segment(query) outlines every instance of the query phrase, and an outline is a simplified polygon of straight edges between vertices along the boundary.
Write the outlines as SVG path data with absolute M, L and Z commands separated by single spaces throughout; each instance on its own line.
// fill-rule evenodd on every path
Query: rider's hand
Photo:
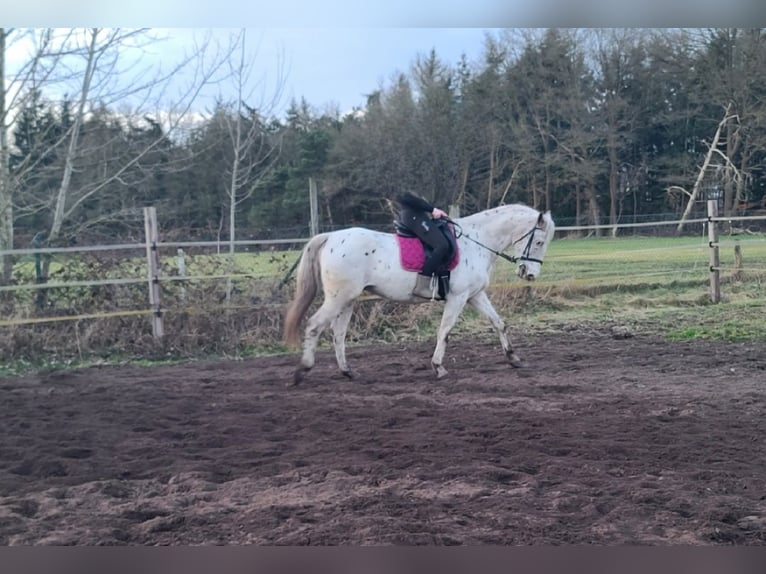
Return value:
M 435 207 L 432 211 L 431 215 L 434 219 L 447 218 L 448 214 L 442 210 L 438 208 Z

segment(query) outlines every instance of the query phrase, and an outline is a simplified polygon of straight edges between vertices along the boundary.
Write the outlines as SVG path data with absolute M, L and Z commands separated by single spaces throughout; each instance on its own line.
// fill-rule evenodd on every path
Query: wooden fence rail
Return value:
M 153 335 L 158 339 L 164 336 L 163 314 L 167 311 L 162 304 L 162 284 L 172 282 L 202 281 L 251 277 L 251 274 L 227 273 L 204 275 L 187 275 L 184 249 L 195 248 L 214 248 L 219 250 L 230 245 L 229 241 L 160 241 L 155 208 L 148 207 L 144 209 L 145 227 L 145 240 L 141 243 L 124 243 L 107 245 L 35 248 L 0 250 L 0 255 L 24 255 L 144 250 L 146 259 L 145 277 L 118 278 L 12 285 L 0 285 L 0 292 L 48 289 L 67 287 L 84 287 L 146 283 L 148 292 L 146 308 L 98 313 L 49 317 L 34 317 L 7 319 L 0 319 L 0 327 L 4 326 L 124 316 L 147 315 L 151 317 Z M 710 254 L 709 259 L 710 297 L 713 304 L 721 301 L 720 278 L 720 230 L 717 224 L 747 221 L 766 220 L 766 216 L 718 217 L 716 202 L 711 200 L 708 204 L 708 217 L 686 220 L 685 224 L 700 223 L 706 225 Z M 170 248 L 176 249 L 180 275 L 160 277 L 159 251 Z M 310 238 L 295 238 L 258 240 L 238 240 L 231 242 L 237 247 L 285 245 L 304 245 Z M 557 233 L 584 232 L 615 228 L 614 224 L 587 226 L 567 226 L 557 227 Z M 642 228 L 677 225 L 679 221 L 648 222 L 619 224 L 617 228 Z M 186 294 L 185 287 L 181 289 L 181 300 L 185 302 Z

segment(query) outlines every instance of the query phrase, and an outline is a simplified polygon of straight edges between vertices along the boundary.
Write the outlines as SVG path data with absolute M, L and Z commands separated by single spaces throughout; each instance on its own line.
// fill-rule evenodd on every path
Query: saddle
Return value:
M 401 267 L 408 271 L 421 272 L 426 260 L 432 253 L 432 248 L 424 243 L 402 223 L 394 220 L 395 235 L 399 246 Z M 459 262 L 459 252 L 454 225 L 436 219 L 435 223 L 448 238 L 451 248 L 445 260 L 438 267 L 437 275 L 439 279 L 439 295 L 443 299 L 448 291 L 450 271 L 456 267 Z

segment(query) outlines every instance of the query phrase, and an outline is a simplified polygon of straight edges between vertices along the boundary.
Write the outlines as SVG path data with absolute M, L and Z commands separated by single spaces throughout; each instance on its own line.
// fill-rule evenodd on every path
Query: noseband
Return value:
M 529 237 L 524 249 L 522 252 L 522 256 L 518 258 L 512 258 L 513 262 L 518 260 L 535 262 L 541 265 L 543 264 L 543 261 L 539 259 L 530 257 L 529 256 L 536 231 L 543 231 L 537 225 L 524 235 L 517 240 L 513 242 L 514 245 L 527 237 Z

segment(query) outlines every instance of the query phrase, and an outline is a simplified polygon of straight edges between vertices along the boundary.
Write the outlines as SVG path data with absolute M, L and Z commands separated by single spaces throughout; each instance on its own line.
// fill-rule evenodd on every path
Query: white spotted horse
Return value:
M 412 295 L 418 271 L 403 268 L 399 243 L 395 234 L 376 231 L 359 226 L 315 235 L 304 247 L 296 273 L 296 291 L 285 316 L 284 339 L 288 344 L 296 346 L 301 342 L 300 324 L 321 287 L 324 295 L 323 303 L 308 320 L 303 333 L 303 352 L 292 382 L 298 385 L 313 366 L 319 337 L 328 326 L 332 328 L 334 349 L 338 366 L 343 375 L 354 378 L 346 359 L 345 340 L 355 300 L 365 291 L 396 302 L 423 303 L 431 300 Z M 542 212 L 522 204 L 511 204 L 489 209 L 452 221 L 458 231 L 456 259 L 452 259 L 448 291 L 444 298 L 444 307 L 431 364 L 438 379 L 448 374 L 443 364 L 448 335 L 467 303 L 488 319 L 499 336 L 503 351 L 512 366 L 518 367 L 522 364 L 513 349 L 504 322 L 492 305 L 486 291 L 493 266 L 498 256 L 518 264 L 517 273 L 520 278 L 531 282 L 539 275 L 546 251 L 554 235 L 555 225 L 549 212 Z M 510 247 L 514 247 L 514 256 L 502 252 Z

